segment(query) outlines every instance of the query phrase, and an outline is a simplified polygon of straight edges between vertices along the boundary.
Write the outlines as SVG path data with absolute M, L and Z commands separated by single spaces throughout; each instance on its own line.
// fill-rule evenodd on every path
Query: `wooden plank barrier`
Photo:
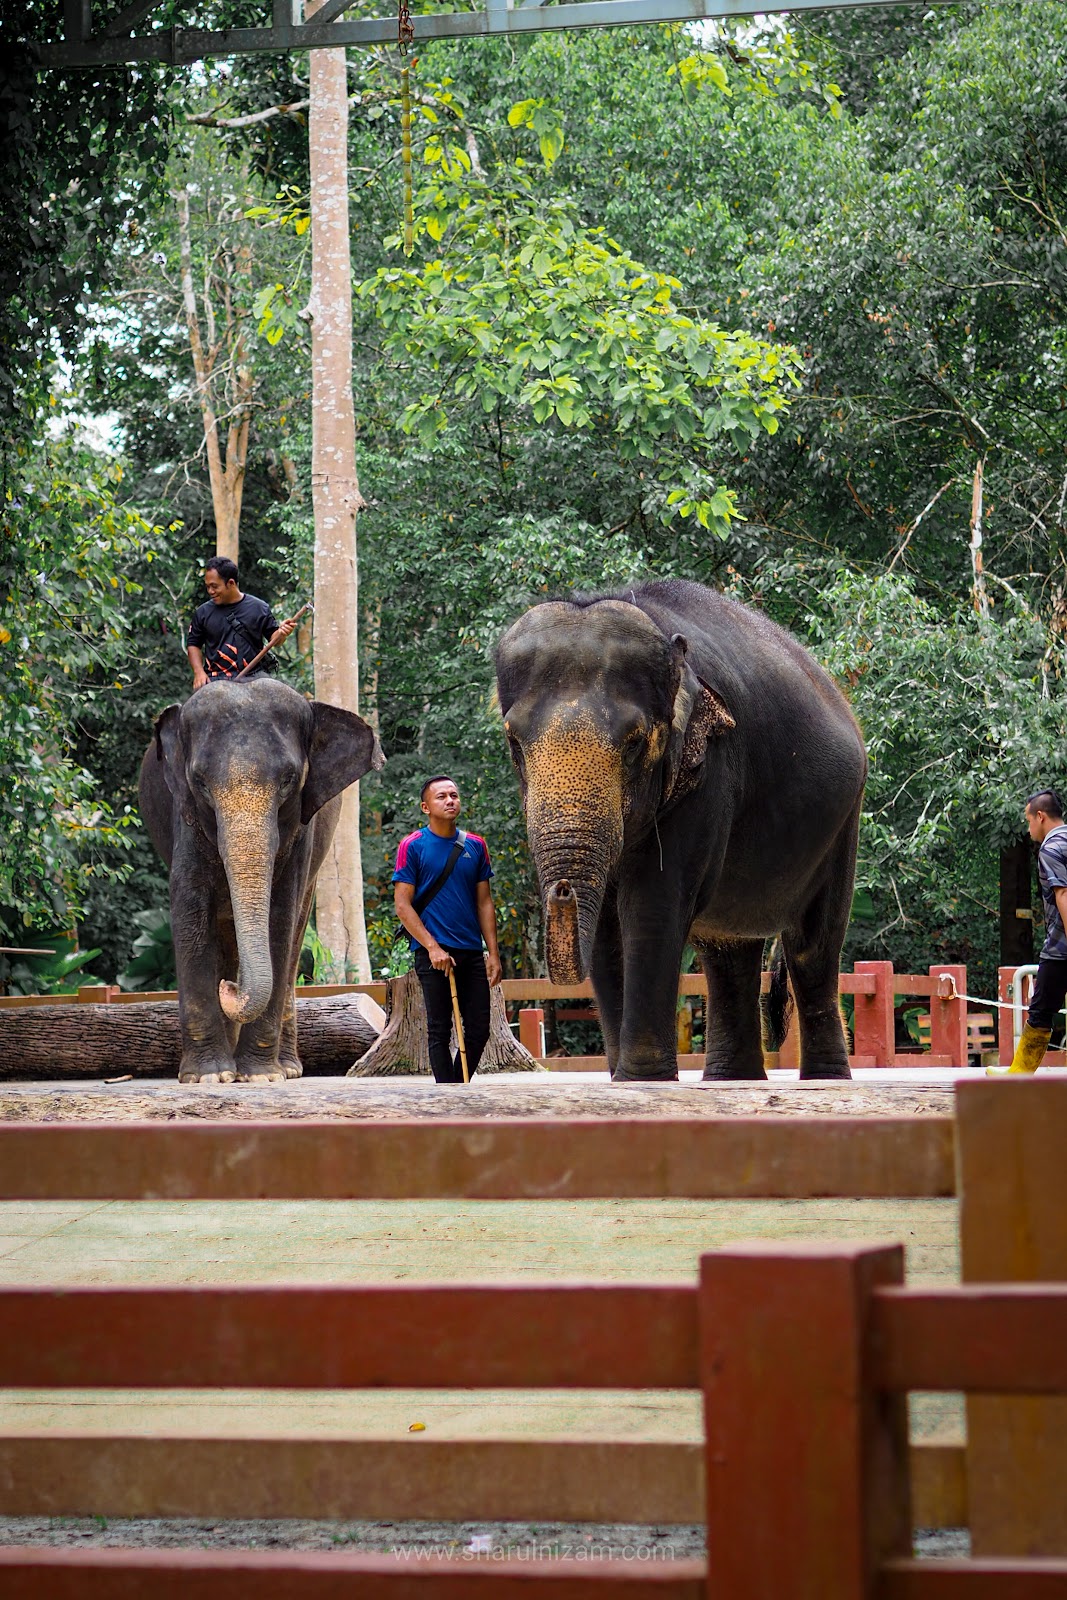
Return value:
M 703 1562 L 560 1561 L 535 1563 L 440 1558 L 402 1560 L 394 1557 L 289 1552 L 284 1555 L 251 1551 L 145 1550 L 43 1550 L 38 1548 L 0 1550 L 4 1600 L 250 1600 L 404 1600 L 580 1600 L 706 1600 Z
M 0 1549 L 0 1591 L 7 1597 L 208 1595 L 237 1600 L 253 1581 L 261 1600 L 351 1594 L 448 1600 L 477 1594 L 556 1597 L 672 1595 L 715 1600 L 1018 1600 L 1067 1596 L 1067 1561 L 1006 1552 L 966 1562 L 911 1560 L 911 1529 L 924 1504 L 927 1459 L 907 1446 L 907 1392 L 958 1390 L 982 1397 L 1067 1395 L 1067 1282 L 978 1282 L 947 1289 L 903 1287 L 903 1247 L 757 1243 L 704 1255 L 695 1284 L 324 1286 L 234 1288 L 0 1289 L 0 1387 L 343 1387 L 700 1388 L 704 1401 L 705 1443 L 699 1447 L 708 1533 L 708 1563 L 579 1563 L 535 1561 L 512 1567 L 490 1559 L 406 1561 L 401 1557 L 307 1556 L 226 1552 Z M 1032 1219 L 1045 1208 L 1058 1220 L 1067 1083 L 1037 1080 L 960 1085 L 959 1172 L 972 1227 L 1003 1233 L 1039 1272 L 1045 1270 Z M 0 1130 L 0 1172 L 40 1194 L 30 1155 L 39 1156 L 53 1198 L 68 1193 L 77 1145 L 20 1144 L 7 1135 L 90 1133 L 91 1165 L 118 1152 L 101 1138 L 147 1131 L 13 1127 Z M 201 1145 L 178 1184 L 197 1194 L 205 1181 L 214 1195 L 236 1147 Z M 253 1138 L 247 1166 L 232 1168 L 231 1193 L 259 1192 L 277 1148 Z M 113 1171 L 113 1188 L 157 1193 L 148 1163 L 178 1156 L 143 1144 L 131 1168 Z M 956 1519 L 965 1510 L 957 1456 L 941 1502 Z M 614 1172 L 589 1165 L 583 1193 Z M 147 1126 L 183 1139 L 212 1130 Z M 439 1440 L 442 1472 L 452 1443 Z M 411 1461 L 424 1442 L 404 1441 Z M 102 1168 L 92 1193 L 108 1190 Z M 259 1440 L 258 1470 L 270 1459 Z M 396 1193 L 382 1167 L 376 1180 Z
M 434 1123 L 0 1124 L 0 1199 L 470 1198 L 919 1196 L 948 1197 L 955 1188 L 953 1129 L 951 1118 L 758 1118 L 682 1120 L 465 1120 Z M 402 1439 L 145 1438 L 27 1430 L 0 1440 L 0 1511 L 10 1514 L 349 1516 L 699 1522 L 703 1505 L 703 1451 L 689 1441 L 479 1440 L 455 1442 Z M 916 1446 L 923 1515 L 928 1525 L 956 1525 L 966 1519 L 960 1448 Z M 130 1318 L 148 1316 L 137 1293 L 110 1324 L 118 1352 L 153 1343 L 148 1332 L 134 1337 Z M 33 1300 L 41 1339 L 12 1327 L 0 1334 L 0 1352 L 50 1346 L 52 1316 Z M 75 1325 L 102 1328 L 93 1298 L 70 1312 Z M 184 1327 L 196 1294 L 185 1290 L 170 1309 Z M 133 1384 L 134 1371 L 123 1357 L 114 1371 L 117 1382 Z
M 990 1394 L 1067 1392 L 1067 1285 L 961 1287 L 937 1290 L 903 1288 L 903 1248 L 838 1245 L 793 1247 L 763 1243 L 728 1248 L 702 1259 L 700 1311 L 707 1447 L 708 1594 L 716 1600 L 829 1600 L 1010 1600 L 1067 1595 L 1067 1560 L 914 1561 L 911 1557 L 912 1508 L 904 1397 L 909 1390 L 968 1390 Z
M 1067 1080 L 1036 1078 L 963 1084 L 958 1098 L 961 1205 L 960 1211 L 961 1273 L 966 1283 L 1067 1281 Z M 975 1395 L 968 1402 L 967 1467 L 972 1503 L 972 1535 L 975 1552 L 990 1556 L 1067 1556 L 1067 1517 L 1064 1486 L 1067 1481 L 1067 1399 L 1006 1399 Z M 1034 1362 L 1028 1335 L 1015 1340 L 1009 1354 L 1029 1374 Z
M 838 994 L 855 998 L 854 1049 L 849 1061 L 854 1068 L 923 1066 L 966 1067 L 969 1053 L 966 967 L 959 965 L 932 965 L 926 974 L 896 974 L 890 962 L 856 962 L 854 973 L 840 973 Z M 544 1002 L 585 1001 L 573 1015 L 595 1016 L 591 982 L 556 987 L 546 979 L 505 979 L 501 986 L 505 1003 L 517 1012 L 521 1039 L 538 1044 Z M 114 986 L 86 985 L 69 994 L 25 997 L 0 997 L 0 1020 L 5 1008 L 60 1004 L 122 1004 L 177 999 L 175 992 L 125 993 Z M 901 997 L 913 997 L 929 1000 L 931 1041 L 929 1050 L 896 1052 L 894 1006 Z M 385 1003 L 385 984 L 380 982 L 360 985 L 301 985 L 297 995 L 307 999 L 353 993 L 368 995 L 380 1005 Z M 547 1057 L 531 1049 L 551 1070 L 607 1070 L 604 1056 Z M 799 1063 L 799 1037 L 795 1017 L 776 1061 L 772 1056 L 770 1065 L 795 1068 Z M 707 1001 L 706 982 L 702 974 L 685 974 L 679 979 L 678 998 Z M 702 1068 L 704 1056 L 683 1051 L 679 1057 L 682 1067 Z M 1011 1030 L 1010 1013 L 1001 1013 L 1000 1036 L 1002 1055 Z M 769 973 L 762 974 L 762 992 L 769 990 Z M 1002 969 L 1001 985 L 1010 980 L 1011 969 Z M 1067 1057 L 1059 1053 L 1049 1064 L 1063 1064 Z
M 347 1382 L 470 1387 L 471 1381 L 557 1386 L 699 1385 L 704 1395 L 707 1562 L 584 1565 L 539 1560 L 511 1569 L 491 1559 L 413 1564 L 402 1558 L 333 1557 L 310 1564 L 290 1554 L 262 1555 L 254 1566 L 260 1600 L 359 1592 L 391 1600 L 417 1592 L 428 1600 L 511 1593 L 562 1597 L 664 1595 L 726 1600 L 928 1600 L 973 1595 L 1006 1600 L 1067 1593 L 1067 1561 L 917 1562 L 910 1558 L 912 1521 L 905 1395 L 910 1389 L 971 1390 L 997 1394 L 1067 1392 L 1067 1285 L 904 1289 L 902 1246 L 759 1244 L 704 1255 L 698 1284 L 552 1287 L 273 1288 L 261 1290 L 0 1290 L 0 1380 L 65 1386 L 120 1381 L 124 1349 L 135 1357 L 134 1382 L 157 1385 L 332 1386 Z M 217 1552 L 66 1550 L 0 1548 L 0 1588 L 6 1597 L 210 1595 L 236 1600 L 254 1575 L 243 1556 Z M 610 1328 L 626 1327 L 626 1340 L 601 1337 Z
M 44 1123 L 0 1123 L 0 1199 L 214 1199 L 489 1199 L 668 1198 L 687 1199 L 950 1197 L 955 1191 L 954 1123 L 951 1117 L 772 1117 L 560 1119 L 521 1118 L 355 1121 Z

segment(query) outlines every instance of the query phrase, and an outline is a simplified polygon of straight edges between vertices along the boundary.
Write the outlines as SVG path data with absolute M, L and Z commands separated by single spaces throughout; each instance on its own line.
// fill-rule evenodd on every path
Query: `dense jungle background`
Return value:
M 716 26 L 673 26 L 429 44 L 412 65 L 415 180 L 413 251 L 404 252 L 398 52 L 349 51 L 350 203 L 355 331 L 362 709 L 377 721 L 389 765 L 362 785 L 366 909 L 375 973 L 386 965 L 392 932 L 390 870 L 398 839 L 417 824 L 420 778 L 447 769 L 462 786 L 466 824 L 489 838 L 507 973 L 539 972 L 539 914 L 515 783 L 491 698 L 493 642 L 509 619 L 544 596 L 674 573 L 722 588 L 795 630 L 849 692 L 870 746 L 871 774 L 848 959 L 885 956 L 907 972 L 950 958 L 972 966 L 971 992 L 989 994 L 1001 946 L 1000 874 L 1017 871 L 1021 801 L 1036 785 L 1067 780 L 1064 741 L 1067 520 L 1067 6 L 1045 3 L 891 8 Z M 0 944 L 35 945 L 76 927 L 80 954 L 3 969 L 9 984 L 33 989 L 74 970 L 156 988 L 166 980 L 166 878 L 136 818 L 136 771 L 157 710 L 188 692 L 185 632 L 217 534 L 183 278 L 192 285 L 219 428 L 248 425 L 240 540 L 241 583 L 287 616 L 311 594 L 308 162 L 306 55 L 67 75 L 39 70 L 32 47 L 59 15 L 47 0 L 2 0 L 0 291 Z M 287 681 L 310 689 L 313 634 L 282 658 Z M 222 0 L 199 8 L 214 26 L 258 20 L 255 6 Z

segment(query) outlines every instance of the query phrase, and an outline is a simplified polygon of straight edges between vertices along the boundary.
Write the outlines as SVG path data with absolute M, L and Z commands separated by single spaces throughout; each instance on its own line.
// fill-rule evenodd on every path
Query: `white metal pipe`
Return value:
M 1011 981 L 1013 1033 L 1013 1050 L 1018 1047 L 1024 1025 L 1024 1011 L 1022 995 L 1024 978 L 1036 976 L 1038 969 L 1037 964 L 1026 964 L 1016 968 Z

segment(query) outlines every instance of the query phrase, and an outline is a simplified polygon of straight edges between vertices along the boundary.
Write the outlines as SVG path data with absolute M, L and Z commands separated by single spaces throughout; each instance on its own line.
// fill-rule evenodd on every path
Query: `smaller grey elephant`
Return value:
M 140 811 L 156 848 L 170 868 L 170 904 L 179 993 L 182 1046 L 179 1080 L 185 1082 L 271 1081 L 299 1076 L 294 988 L 297 965 L 319 870 L 337 825 L 342 790 L 385 762 L 374 732 L 358 715 L 304 697 L 282 683 L 266 679 L 208 684 L 183 704 L 167 707 L 155 721 L 155 739 L 143 757 L 140 779 Z

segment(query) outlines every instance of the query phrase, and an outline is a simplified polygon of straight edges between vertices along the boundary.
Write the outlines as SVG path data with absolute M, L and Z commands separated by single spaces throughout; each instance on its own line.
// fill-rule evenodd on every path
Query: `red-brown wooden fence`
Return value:
M 1002 1064 L 1010 1062 L 1013 1049 L 1011 1010 L 994 1007 L 992 996 L 968 1004 L 968 973 L 964 965 L 937 964 L 923 974 L 897 973 L 890 962 L 859 961 L 852 972 L 839 975 L 839 994 L 854 1001 L 854 1041 L 850 1062 L 853 1068 L 898 1067 L 963 1067 L 983 1048 L 996 1048 Z M 518 1020 L 521 1041 L 540 1059 L 544 1002 L 580 1002 L 581 1013 L 595 1019 L 595 1003 L 590 982 L 561 987 L 539 979 L 504 980 L 504 1000 Z M 88 985 L 71 994 L 27 997 L 0 997 L 0 1028 L 4 1008 L 60 1004 L 129 1004 L 178 998 L 172 991 L 128 995 L 114 986 Z M 929 1048 L 897 1049 L 895 1010 L 911 999 L 929 1014 Z M 384 1004 L 385 983 L 357 985 L 304 986 L 298 991 L 304 998 L 362 992 Z M 702 975 L 684 975 L 679 982 L 679 1000 L 685 1004 L 707 1004 L 706 983 Z M 604 1070 L 603 1056 L 546 1058 L 545 1065 L 562 1070 Z M 799 1064 L 799 1037 L 795 1017 L 774 1065 L 795 1069 Z M 998 999 L 1007 1006 L 1014 967 L 999 968 Z M 702 1054 L 680 1053 L 682 1067 L 702 1068 Z M 1065 1052 L 1053 1052 L 1046 1058 L 1049 1066 L 1067 1065 Z M 764 991 L 770 976 L 763 974 Z
M 761 1244 L 728 1248 L 701 1258 L 699 1283 L 674 1285 L 296 1287 L 0 1289 L 0 1386 L 75 1387 L 698 1387 L 704 1394 L 707 1563 L 527 1562 L 159 1550 L 0 1549 L 0 1591 L 6 1599 L 221 1597 L 342 1596 L 449 1600 L 475 1595 L 572 1600 L 665 1596 L 697 1600 L 1021 1600 L 1067 1596 L 1067 1560 L 1009 1558 L 959 1562 L 911 1560 L 914 1493 L 904 1399 L 909 1390 L 1040 1396 L 1067 1394 L 1067 1284 L 970 1284 L 954 1289 L 904 1288 L 902 1247 Z M 7 1194 L 106 1194 L 123 1194 L 285 1194 L 315 1170 L 311 1149 L 284 1128 L 0 1128 L 0 1169 Z M 1063 1198 L 1054 1157 L 1067 1129 L 1067 1083 L 1033 1081 L 964 1084 L 959 1091 L 961 1140 L 1000 1117 L 1010 1148 L 993 1154 L 1003 1176 L 985 1226 L 1023 1239 L 1034 1208 Z M 430 1192 L 478 1193 L 476 1140 L 492 1128 L 455 1124 L 431 1173 Z M 837 1181 L 848 1174 L 826 1120 L 798 1130 L 793 1182 L 804 1192 L 828 1192 L 814 1169 L 832 1151 Z M 314 1195 L 397 1190 L 385 1158 L 360 1185 L 344 1180 L 341 1144 L 326 1153 L 326 1181 L 311 1184 Z M 508 1182 L 529 1194 L 543 1151 L 503 1124 L 500 1137 L 515 1140 Z M 667 1193 L 693 1184 L 701 1124 L 689 1123 L 659 1172 L 687 1172 Z M 737 1139 L 762 1173 L 755 1192 L 773 1191 L 775 1138 L 749 1127 Z M 616 1167 L 592 1144 L 577 1193 L 615 1192 Z M 898 1129 L 870 1134 L 903 1169 L 930 1182 L 929 1151 L 914 1168 Z M 989 1182 L 985 1163 L 963 1160 L 960 1169 L 977 1188 Z M 638 1135 L 649 1159 L 664 1124 L 652 1122 Z M 921 1146 L 930 1119 L 910 1124 Z M 600 1124 L 574 1124 L 576 1141 Z M 243 1160 L 237 1141 L 252 1135 Z M 480 1155 L 492 1168 L 492 1143 Z
M 690 1600 L 932 1600 L 973 1594 L 1007 1600 L 1067 1594 L 1067 1561 L 913 1561 L 905 1395 L 912 1390 L 1035 1395 L 1067 1393 L 1067 1285 L 903 1288 L 903 1247 L 761 1244 L 731 1247 L 701 1258 L 699 1285 L 656 1286 L 17 1290 L 0 1291 L 0 1334 L 5 1382 L 37 1386 L 452 1387 L 699 1387 L 704 1394 L 708 1559 L 651 1565 L 536 1560 L 509 1568 L 494 1559 L 411 1561 L 402 1557 L 243 1555 L 174 1549 L 164 1551 L 0 1549 L 0 1588 L 6 1600 L 207 1595 L 243 1600 L 253 1580 L 258 1600 L 349 1595 L 451 1600 L 476 1595 L 552 1596 L 555 1600 L 654 1595 Z

